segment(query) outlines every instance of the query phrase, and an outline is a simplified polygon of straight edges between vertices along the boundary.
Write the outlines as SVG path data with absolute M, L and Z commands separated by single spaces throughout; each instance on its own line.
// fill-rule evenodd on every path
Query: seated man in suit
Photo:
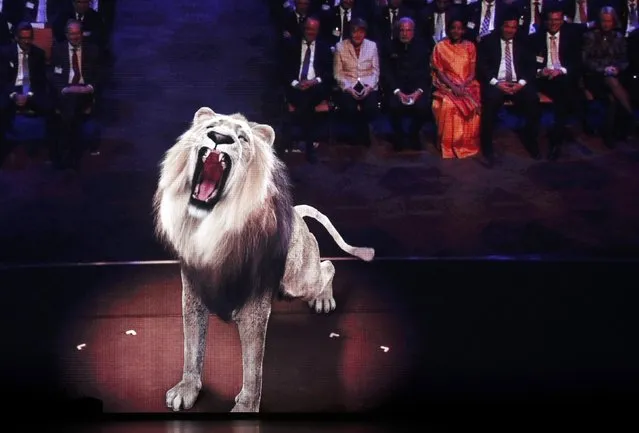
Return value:
M 310 162 L 316 162 L 314 143 L 317 137 L 315 107 L 329 97 L 333 80 L 332 73 L 332 54 L 328 45 L 317 39 L 320 28 L 320 20 L 316 17 L 310 17 L 305 20 L 303 38 L 290 41 L 285 52 L 286 78 L 285 89 L 287 101 L 295 108 L 295 118 L 306 138 L 306 149 L 307 157 Z
M 52 106 L 47 84 L 45 54 L 43 50 L 33 45 L 34 32 L 30 22 L 21 22 L 14 28 L 15 42 L 2 48 L 0 52 L 0 78 L 2 76 L 0 96 L 0 143 L 2 158 L 8 154 L 9 150 L 4 142 L 6 132 L 12 124 L 16 114 L 20 112 L 25 113 L 32 112 L 48 119 L 47 125 L 50 126 L 49 119 Z
M 67 25 L 67 41 L 63 43 L 57 43 L 52 49 L 53 83 L 55 98 L 55 108 L 59 118 L 58 142 L 53 162 L 62 168 L 77 168 L 83 151 L 81 144 L 81 128 L 92 108 L 94 97 L 99 81 L 98 51 L 96 47 L 83 41 L 82 24 L 76 20 L 70 20 Z M 96 153 L 97 149 L 93 148 L 91 153 Z
M 90 0 L 73 0 L 72 4 L 73 8 L 59 15 L 54 27 L 54 36 L 57 42 L 66 42 L 66 25 L 69 19 L 74 19 L 81 22 L 84 42 L 89 43 L 97 47 L 101 52 L 101 54 L 105 54 L 107 49 L 108 41 L 106 37 L 105 26 L 101 13 L 90 8 Z
M 366 146 L 370 146 L 369 122 L 376 116 L 378 101 L 378 85 L 380 74 L 379 54 L 376 43 L 366 38 L 367 28 L 367 22 L 360 18 L 355 18 L 350 22 L 351 37 L 337 44 L 334 56 L 333 71 L 334 77 L 341 91 L 339 95 L 339 103 L 346 116 L 353 122 L 357 129 L 357 139 Z
M 418 17 L 419 23 L 417 27 L 418 32 L 427 43 L 431 51 L 435 44 L 446 37 L 446 29 L 448 20 L 451 16 L 464 14 L 464 6 L 454 3 L 453 0 L 435 0 L 423 7 Z
M 554 116 L 554 124 L 550 134 L 548 159 L 555 160 L 559 157 L 561 143 L 565 141 L 567 134 L 566 127 L 570 114 L 575 111 L 577 104 L 583 99 L 580 95 L 580 79 L 582 75 L 582 44 L 580 31 L 570 24 L 564 25 L 564 15 L 562 6 L 555 3 L 546 8 L 544 13 L 545 19 L 544 28 L 531 36 L 530 45 L 536 57 L 537 83 L 538 90 L 551 98 L 553 102 Z
M 478 42 L 483 38 L 499 27 L 499 23 L 503 12 L 508 5 L 502 0 L 481 0 L 470 4 L 464 8 L 467 15 L 467 19 L 466 30 L 463 37 L 468 40 Z
M 481 40 L 478 49 L 478 78 L 482 87 L 481 147 L 483 155 L 492 163 L 493 157 L 493 147 L 492 143 L 494 126 L 498 111 L 508 97 L 523 111 L 526 121 L 526 125 L 523 137 L 525 141 L 524 146 L 534 159 L 539 159 L 538 139 L 540 122 L 540 106 L 535 84 L 536 75 L 534 54 L 527 48 L 524 36 L 518 35 L 518 14 L 516 10 L 511 10 L 505 14 L 500 29 Z
M 581 30 L 582 34 L 594 27 L 600 9 L 603 4 L 608 2 L 605 0 L 564 0 L 564 13 L 567 22 L 575 25 Z
M 286 39 L 300 40 L 303 36 L 304 23 L 307 17 L 310 16 L 310 0 L 294 0 L 294 9 L 286 9 L 282 12 L 281 19 L 279 23 L 279 27 L 282 33 L 282 36 Z
M 393 131 L 393 146 L 395 150 L 399 151 L 408 146 L 414 149 L 420 149 L 419 133 L 430 108 L 430 94 L 431 84 L 429 63 L 424 60 L 429 58 L 430 54 L 425 44 L 415 36 L 415 22 L 410 18 L 404 17 L 399 20 L 399 38 L 391 43 L 390 50 L 384 53 L 382 65 L 382 75 L 387 93 L 391 124 Z M 405 133 L 402 123 L 404 117 L 408 117 L 411 121 L 408 134 Z
M 20 19 L 29 22 L 52 26 L 61 14 L 62 15 L 70 9 L 70 4 L 68 0 L 11 0 L 19 3 L 19 12 Z
M 321 17 L 321 33 L 320 38 L 333 47 L 338 43 L 350 37 L 350 22 L 355 16 L 354 10 L 355 0 L 340 0 L 340 4 L 329 9 L 323 9 Z

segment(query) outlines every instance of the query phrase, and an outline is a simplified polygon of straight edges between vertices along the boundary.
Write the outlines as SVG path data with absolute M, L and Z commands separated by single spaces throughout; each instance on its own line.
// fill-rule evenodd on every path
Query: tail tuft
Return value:
M 372 248 L 360 247 L 356 247 L 352 253 L 355 256 L 361 259 L 361 260 L 369 262 L 373 260 L 375 255 L 375 250 Z

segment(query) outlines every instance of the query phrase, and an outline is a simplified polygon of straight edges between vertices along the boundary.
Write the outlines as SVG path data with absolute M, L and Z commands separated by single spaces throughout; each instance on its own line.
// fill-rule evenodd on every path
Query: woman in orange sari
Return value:
M 480 149 L 480 85 L 475 79 L 476 55 L 476 48 L 472 42 L 463 40 L 464 24 L 461 18 L 452 18 L 447 24 L 447 38 L 437 43 L 434 48 L 431 60 L 431 68 L 435 90 L 432 105 L 433 112 L 438 131 L 437 135 L 443 158 L 465 158 L 477 155 Z

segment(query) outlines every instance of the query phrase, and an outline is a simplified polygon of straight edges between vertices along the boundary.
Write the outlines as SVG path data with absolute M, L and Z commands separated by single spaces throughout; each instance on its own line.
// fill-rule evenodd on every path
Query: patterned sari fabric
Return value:
M 448 39 L 444 39 L 435 46 L 431 60 L 431 67 L 435 89 L 432 107 L 438 130 L 438 140 L 441 147 L 443 158 L 465 158 L 474 156 L 479 153 L 480 133 L 480 85 L 474 78 L 466 87 L 466 94 L 457 97 L 446 84 L 441 81 L 437 75 L 437 71 L 443 74 L 454 84 L 459 85 L 467 82 L 470 77 L 474 77 L 476 61 L 476 50 L 473 43 L 466 41 L 454 44 Z

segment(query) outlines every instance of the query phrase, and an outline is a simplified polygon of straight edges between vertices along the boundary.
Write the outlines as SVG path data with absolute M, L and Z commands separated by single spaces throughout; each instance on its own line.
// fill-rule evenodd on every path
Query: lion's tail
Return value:
M 299 205 L 294 207 L 295 211 L 302 217 L 309 217 L 314 219 L 321 223 L 333 238 L 340 248 L 344 251 L 365 261 L 369 261 L 373 260 L 375 253 L 374 248 L 356 247 L 347 244 L 332 224 L 328 217 L 327 217 L 313 207 L 306 205 Z

